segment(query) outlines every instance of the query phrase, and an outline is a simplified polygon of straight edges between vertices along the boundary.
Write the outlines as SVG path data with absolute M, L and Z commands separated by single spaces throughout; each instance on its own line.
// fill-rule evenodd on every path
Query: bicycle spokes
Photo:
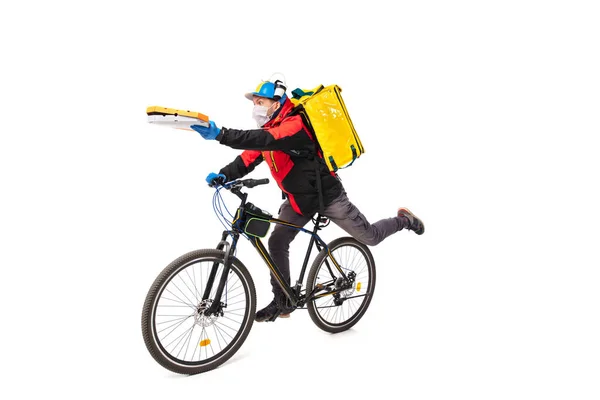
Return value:
M 330 247 L 331 254 L 322 251 L 315 261 L 308 279 L 307 285 L 312 288 L 312 297 L 308 304 L 311 317 L 319 327 L 330 332 L 335 332 L 347 329 L 355 323 L 364 313 L 370 301 L 374 287 L 375 271 L 374 263 L 368 249 L 352 238 L 346 238 L 335 241 Z M 332 268 L 331 263 L 327 262 L 333 256 L 339 268 Z
M 203 300 L 202 295 L 205 291 L 213 263 L 205 261 L 191 264 L 183 268 L 175 274 L 165 286 L 156 304 L 155 323 L 156 336 L 160 345 L 169 356 L 177 360 L 189 363 L 206 361 L 216 356 L 228 346 L 236 336 L 246 316 L 247 300 L 245 290 L 239 277 L 232 268 L 228 275 L 220 304 L 217 308 L 218 312 L 207 315 L 205 311 L 213 305 L 213 300 L 218 286 L 214 284 L 208 298 Z M 216 283 L 223 274 L 223 265 L 219 264 L 216 274 Z

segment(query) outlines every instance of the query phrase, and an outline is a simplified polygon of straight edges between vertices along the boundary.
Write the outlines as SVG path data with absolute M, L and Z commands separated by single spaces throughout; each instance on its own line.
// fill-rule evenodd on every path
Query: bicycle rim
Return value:
M 223 269 L 222 258 L 201 258 L 186 263 L 174 270 L 161 286 L 153 302 L 151 321 L 152 336 L 158 350 L 169 362 L 181 367 L 216 366 L 222 363 L 236 350 L 238 341 L 244 339 L 252 320 L 250 284 L 242 272 L 233 264 L 230 269 L 221 301 L 226 304 L 222 316 L 205 316 L 202 311 L 211 306 Z M 211 292 L 206 301 L 201 301 L 213 263 L 218 263 L 218 269 Z
M 352 239 L 343 239 L 330 245 L 331 254 L 339 264 L 346 277 L 354 274 L 352 286 L 347 289 L 331 295 L 327 292 L 336 292 L 335 282 L 342 276 L 325 252 L 316 265 L 317 270 L 311 274 L 312 282 L 309 282 L 309 287 L 318 289 L 313 300 L 311 316 L 318 326 L 329 332 L 337 332 L 345 330 L 351 327 L 362 317 L 371 301 L 375 285 L 375 266 L 370 252 L 360 243 Z

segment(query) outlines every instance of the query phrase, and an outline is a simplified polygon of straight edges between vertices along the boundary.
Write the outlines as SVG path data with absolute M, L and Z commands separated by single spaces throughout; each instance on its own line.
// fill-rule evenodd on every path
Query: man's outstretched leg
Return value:
M 366 218 L 355 205 L 351 203 L 345 192 L 336 199 L 331 204 L 326 207 L 324 214 L 354 238 L 367 245 L 374 246 L 378 244 L 386 238 L 395 233 L 403 229 L 411 230 L 420 235 L 424 232 L 424 226 L 421 220 L 405 208 L 400 208 L 396 217 L 382 219 L 372 224 Z

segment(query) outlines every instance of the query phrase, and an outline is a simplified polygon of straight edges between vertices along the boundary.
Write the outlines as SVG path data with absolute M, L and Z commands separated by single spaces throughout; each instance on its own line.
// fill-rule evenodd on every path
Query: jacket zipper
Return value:
M 278 172 L 278 169 L 275 162 L 274 158 L 273 151 L 270 151 L 271 158 L 273 169 L 274 167 L 275 172 Z

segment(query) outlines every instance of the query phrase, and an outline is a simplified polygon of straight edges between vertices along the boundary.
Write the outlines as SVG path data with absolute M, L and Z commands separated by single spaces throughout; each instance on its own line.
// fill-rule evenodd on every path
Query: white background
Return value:
M 384 390 L 397 399 L 598 399 L 600 395 L 600 290 L 598 158 L 600 71 L 600 17 L 594 1 L 521 1 L 303 2 L 8 2 L 0 13 L 1 71 L 0 211 L 2 398 L 233 398 L 326 397 L 366 398 Z M 408 206 L 427 224 L 424 236 L 402 231 L 372 249 L 379 269 L 376 293 L 367 314 L 351 331 L 333 336 L 319 330 L 303 310 L 273 324 L 255 324 L 246 343 L 230 361 L 210 373 L 185 378 L 161 368 L 146 351 L 140 328 L 142 303 L 153 280 L 170 261 L 189 250 L 215 246 L 222 230 L 211 209 L 212 193 L 203 178 L 235 158 L 239 152 L 201 138 L 197 133 L 155 127 L 146 122 L 145 107 L 153 105 L 202 111 L 223 127 L 252 128 L 251 105 L 242 95 L 275 72 L 284 72 L 289 88 L 338 83 L 366 149 L 364 156 L 341 175 L 350 198 L 372 222 L 395 214 L 397 207 Z M 247 243 L 237 253 L 253 273 L 260 307 L 270 301 L 269 273 Z M 273 183 L 251 190 L 251 201 L 276 214 L 281 195 Z M 301 238 L 292 246 L 293 274 L 298 273 L 305 242 Z M 334 226 L 323 233 L 327 241 L 343 233 Z M 264 164 L 249 177 L 269 177 Z

